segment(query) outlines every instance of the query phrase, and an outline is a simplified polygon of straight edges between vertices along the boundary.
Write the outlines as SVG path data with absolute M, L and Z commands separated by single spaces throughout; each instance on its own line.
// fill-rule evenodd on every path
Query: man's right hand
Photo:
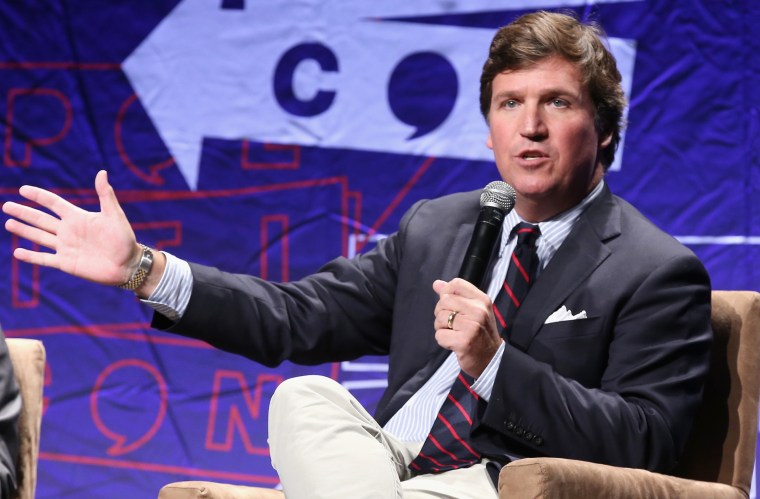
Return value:
M 21 196 L 55 214 L 57 218 L 39 209 L 12 202 L 5 202 L 2 211 L 13 218 L 6 221 L 5 227 L 9 232 L 38 245 L 51 249 L 53 253 L 18 248 L 14 250 L 14 257 L 24 262 L 58 269 L 72 275 L 105 285 L 119 285 L 129 280 L 139 263 L 142 250 L 108 180 L 106 171 L 100 171 L 95 178 L 95 187 L 100 203 L 100 212 L 89 212 L 78 207 L 49 191 L 31 186 L 22 186 L 19 191 Z

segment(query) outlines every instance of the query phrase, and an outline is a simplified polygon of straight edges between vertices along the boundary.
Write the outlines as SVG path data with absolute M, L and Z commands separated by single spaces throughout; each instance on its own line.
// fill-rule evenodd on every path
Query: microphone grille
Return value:
M 501 209 L 507 212 L 511 211 L 514 207 L 516 198 L 516 193 L 513 187 L 505 182 L 501 181 L 493 181 L 486 185 L 481 194 L 480 199 L 480 207 L 489 206 Z

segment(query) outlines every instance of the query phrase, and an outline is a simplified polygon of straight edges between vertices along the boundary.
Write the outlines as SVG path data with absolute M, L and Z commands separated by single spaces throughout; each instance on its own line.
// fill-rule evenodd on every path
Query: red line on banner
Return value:
M 117 468 L 130 469 L 163 473 L 168 473 L 186 476 L 232 480 L 255 483 L 274 484 L 279 484 L 278 477 L 241 473 L 220 471 L 143 462 L 75 455 L 40 451 L 39 459 L 52 461 Z
M 161 220 L 163 221 L 141 222 L 133 223 L 132 226 L 135 231 L 155 231 L 163 229 L 169 230 L 173 235 L 171 239 L 153 239 L 154 248 L 158 250 L 163 250 L 168 247 L 175 247 L 181 245 L 183 232 L 182 229 L 182 223 L 178 220 Z
M 73 112 L 71 103 L 66 95 L 57 89 L 45 88 L 11 88 L 8 92 L 8 99 L 6 115 L 7 131 L 5 138 L 5 150 L 3 156 L 4 162 L 9 166 L 29 167 L 31 163 L 33 146 L 47 146 L 59 141 L 69 133 L 73 119 Z M 24 143 L 23 158 L 18 161 L 12 157 L 12 146 L 14 135 L 14 108 L 16 101 L 21 97 L 43 96 L 57 99 L 63 107 L 65 115 L 63 126 L 54 136 L 35 138 L 30 139 Z
M 138 359 L 123 359 L 107 366 L 98 377 L 93 387 L 90 397 L 90 412 L 96 427 L 100 432 L 115 443 L 107 450 L 108 454 L 114 456 L 126 454 L 140 448 L 151 440 L 162 424 L 167 411 L 168 401 L 168 385 L 159 370 L 149 363 Z M 108 427 L 100 416 L 98 401 L 105 380 L 115 371 L 127 367 L 142 369 L 150 374 L 156 382 L 160 396 L 160 403 L 158 412 L 149 430 L 133 442 L 126 444 L 128 438 Z
M 261 249 L 260 260 L 260 275 L 262 279 L 269 280 L 269 252 L 271 248 L 269 229 L 270 225 L 279 224 L 281 228 L 280 241 L 281 247 L 280 261 L 281 267 L 278 281 L 286 283 L 289 279 L 289 217 L 285 214 L 277 214 L 264 216 L 260 219 L 260 245 Z
M 236 429 L 247 453 L 258 455 L 269 455 L 269 446 L 256 446 L 252 442 L 240 408 L 238 404 L 230 404 L 228 409 L 226 429 L 223 442 L 216 441 L 214 437 L 216 433 L 217 421 L 219 410 L 219 401 L 223 380 L 236 381 L 242 394 L 249 415 L 255 420 L 260 419 L 264 383 L 275 383 L 277 387 L 283 380 L 283 375 L 267 374 L 258 374 L 252 396 L 247 381 L 241 371 L 219 370 L 215 372 L 210 404 L 209 414 L 205 442 L 205 449 L 227 452 L 232 450 Z
M 31 296 L 27 299 L 21 298 L 20 279 L 22 265 L 19 260 L 12 257 L 11 272 L 12 308 L 36 308 L 39 304 L 40 272 L 40 265 L 31 265 Z M 20 246 L 19 237 L 14 234 L 11 239 L 12 243 L 11 253 Z M 34 242 L 30 248 L 34 251 L 39 251 L 39 245 Z
M 307 180 L 257 186 L 251 186 L 240 188 L 203 191 L 117 191 L 117 196 L 121 203 L 169 201 L 203 199 L 222 197 L 241 196 L 286 190 L 325 186 L 336 184 L 340 185 L 347 191 L 347 178 L 343 176 Z M 63 196 L 77 196 L 86 198 L 88 204 L 97 203 L 97 194 L 94 189 L 47 189 L 50 191 Z M 18 196 L 18 188 L 2 187 L 0 191 L 0 195 Z M 67 199 L 73 204 L 86 204 L 77 199 Z
M 138 98 L 137 94 L 133 94 L 124 101 L 117 114 L 114 126 L 114 138 L 118 153 L 120 157 L 129 170 L 136 176 L 146 182 L 155 185 L 163 185 L 165 181 L 159 174 L 161 170 L 174 165 L 174 158 L 170 157 L 163 161 L 151 165 L 147 167 L 149 173 L 147 174 L 133 162 L 127 153 L 122 139 L 123 125 L 127 111 Z
M 43 394 L 47 392 L 47 389 L 51 386 L 53 381 L 52 374 L 52 370 L 48 362 L 45 362 L 44 371 L 44 375 L 43 388 L 44 386 Z M 48 408 L 50 404 L 50 399 L 47 395 L 43 395 L 43 402 L 42 413 L 44 417 Z
M 361 211 L 362 205 L 362 193 L 358 191 L 349 191 L 347 194 L 347 199 L 349 203 L 353 203 L 353 220 L 351 224 L 353 227 L 353 235 L 358 236 L 360 232 Z
M 117 339 L 157 344 L 209 349 L 213 349 L 213 347 L 199 340 L 177 337 L 152 336 L 144 332 L 130 333 L 119 332 L 115 330 L 134 329 L 151 330 L 150 323 L 128 323 L 126 324 L 108 324 L 80 326 L 76 325 L 66 325 L 4 330 L 6 337 L 31 337 L 62 334 L 71 334 L 95 337 Z
M 403 200 L 411 189 L 428 169 L 436 158 L 433 157 L 428 157 L 390 203 L 386 209 L 380 216 L 367 234 L 367 238 L 363 241 L 358 241 L 356 250 L 359 251 L 366 245 L 372 235 L 373 235 L 377 232 L 379 228 L 396 208 L 399 203 Z
M 272 151 L 292 151 L 292 160 L 287 162 L 282 161 L 278 162 L 252 161 L 249 160 L 250 150 L 250 140 L 243 140 L 241 154 L 241 168 L 244 170 L 265 170 L 272 169 L 276 170 L 289 169 L 300 169 L 301 154 L 300 156 L 301 148 L 297 145 L 287 145 L 281 144 L 263 143 L 262 147 L 265 152 Z

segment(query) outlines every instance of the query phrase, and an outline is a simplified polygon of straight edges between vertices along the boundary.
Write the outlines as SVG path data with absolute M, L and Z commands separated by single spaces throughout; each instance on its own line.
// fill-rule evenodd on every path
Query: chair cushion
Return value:
M 276 499 L 284 499 L 284 494 L 279 490 L 233 485 L 199 481 L 187 481 L 171 483 L 162 488 L 159 494 L 159 499 Z
M 638 469 L 616 467 L 588 462 L 556 458 L 527 458 L 510 463 L 501 470 L 499 484 L 499 499 L 544 499 L 607 498 L 630 499 L 672 498 L 695 499 L 720 498 L 731 499 L 747 499 L 742 491 L 728 485 L 683 479 Z

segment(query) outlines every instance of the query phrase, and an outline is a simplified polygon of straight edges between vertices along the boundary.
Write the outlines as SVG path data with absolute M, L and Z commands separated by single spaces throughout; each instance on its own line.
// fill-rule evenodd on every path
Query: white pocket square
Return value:
M 585 319 L 587 318 L 587 314 L 585 310 L 583 310 L 576 314 L 574 314 L 564 305 L 558 309 L 554 312 L 546 319 L 545 324 L 574 320 Z

